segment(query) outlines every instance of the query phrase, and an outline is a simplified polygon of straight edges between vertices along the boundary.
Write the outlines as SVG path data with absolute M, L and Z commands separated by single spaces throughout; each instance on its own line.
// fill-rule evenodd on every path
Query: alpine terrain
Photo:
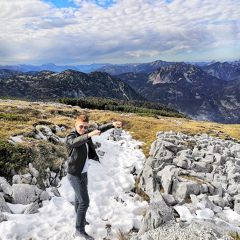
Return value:
M 164 66 L 159 68 L 150 74 L 143 73 L 139 74 L 129 73 L 122 74 L 117 76 L 131 86 L 144 97 L 150 101 L 155 102 L 159 102 L 173 107 L 192 118 L 198 120 L 210 121 L 226 123 L 239 123 L 240 109 L 240 90 L 239 86 L 240 78 L 230 81 L 223 80 L 209 74 L 205 71 L 191 64 L 177 63 L 169 66 Z

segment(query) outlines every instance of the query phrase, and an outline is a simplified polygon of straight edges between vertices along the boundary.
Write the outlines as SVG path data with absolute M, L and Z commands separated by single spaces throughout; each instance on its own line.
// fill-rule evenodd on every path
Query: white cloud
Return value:
M 59 9 L 45 2 L 37 0 L 0 0 L 0 26 L 1 30 L 0 35 L 0 46 L 1 62 L 25 62 L 38 61 L 47 62 L 51 61 L 60 63 L 65 61 L 88 62 L 125 61 L 139 61 L 156 56 L 203 51 L 237 45 L 240 41 L 240 19 L 239 14 L 240 4 L 239 0 L 213 0 L 209 1 L 203 0 L 173 0 L 170 4 L 163 0 L 121 0 L 115 2 L 107 0 L 97 1 L 74 0 L 80 7 L 75 9 L 71 8 Z

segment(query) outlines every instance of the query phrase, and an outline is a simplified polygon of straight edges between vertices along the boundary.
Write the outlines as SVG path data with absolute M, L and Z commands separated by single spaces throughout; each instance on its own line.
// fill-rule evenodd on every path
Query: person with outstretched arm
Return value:
M 85 225 L 89 224 L 86 220 L 86 213 L 89 206 L 88 183 L 88 179 L 87 175 L 89 159 L 99 161 L 99 158 L 95 150 L 91 137 L 95 135 L 98 135 L 102 132 L 104 132 L 114 127 L 122 127 L 122 122 L 118 121 L 101 125 L 97 128 L 89 128 L 89 121 L 87 115 L 81 115 L 76 119 L 75 126 L 71 131 L 71 132 L 67 134 L 66 139 L 66 145 L 68 157 L 67 177 L 75 193 L 75 201 L 74 203 L 76 215 L 76 230 L 75 235 L 89 240 L 93 240 L 94 238 L 88 235 L 85 230 Z

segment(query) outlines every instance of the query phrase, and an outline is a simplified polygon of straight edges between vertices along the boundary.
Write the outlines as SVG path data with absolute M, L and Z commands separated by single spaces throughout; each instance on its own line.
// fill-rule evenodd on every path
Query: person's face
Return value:
M 75 124 L 76 131 L 77 131 L 79 135 L 83 135 L 88 127 L 88 122 L 82 122 L 80 121 Z

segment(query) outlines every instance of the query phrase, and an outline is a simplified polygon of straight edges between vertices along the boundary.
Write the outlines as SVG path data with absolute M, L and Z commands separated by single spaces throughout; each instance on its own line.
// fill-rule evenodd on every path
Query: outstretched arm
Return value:
M 89 131 L 88 136 L 88 138 L 93 136 L 96 135 L 100 135 L 100 133 L 104 132 L 112 128 L 113 127 L 118 127 L 118 128 L 122 127 L 122 122 L 120 121 L 116 121 L 112 123 L 103 124 L 98 127 L 98 129 L 97 129 L 93 127 L 94 128 L 89 128 L 88 131 Z

